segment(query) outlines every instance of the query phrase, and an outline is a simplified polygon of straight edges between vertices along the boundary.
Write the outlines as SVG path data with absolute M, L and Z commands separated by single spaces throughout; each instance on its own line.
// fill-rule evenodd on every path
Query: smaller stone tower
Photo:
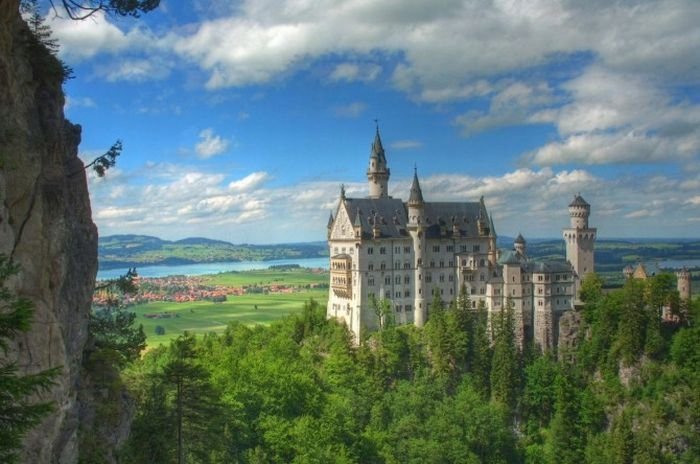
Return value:
M 590 205 L 578 193 L 569 205 L 570 227 L 563 229 L 563 235 L 566 245 L 566 258 L 572 266 L 575 272 L 576 286 L 576 296 L 578 299 L 578 293 L 580 286 L 580 281 L 589 273 L 594 272 L 594 244 L 597 232 L 597 228 L 589 228 Z
M 407 205 L 408 207 L 408 218 L 407 229 L 413 241 L 415 275 L 414 282 L 414 324 L 420 328 L 425 324 L 427 317 L 427 309 L 423 292 L 423 261 L 425 246 L 425 233 L 424 229 L 425 219 L 425 205 L 422 194 L 417 175 L 417 170 L 414 169 L 414 176 Z
M 634 272 L 634 268 L 631 266 L 633 265 L 628 265 L 623 268 L 623 277 L 624 275 L 625 279 L 629 279 L 633 278 Z
M 526 241 L 523 237 L 522 234 L 519 233 L 517 237 L 514 242 L 514 250 L 520 255 L 524 257 L 526 256 Z
M 684 268 L 676 272 L 677 282 L 677 289 L 679 293 L 680 300 L 688 302 L 691 300 L 691 275 L 687 268 Z
M 380 136 L 379 130 L 377 125 L 375 138 L 371 148 L 369 163 L 367 174 L 369 185 L 369 198 L 384 198 L 388 197 L 388 182 L 390 174 Z

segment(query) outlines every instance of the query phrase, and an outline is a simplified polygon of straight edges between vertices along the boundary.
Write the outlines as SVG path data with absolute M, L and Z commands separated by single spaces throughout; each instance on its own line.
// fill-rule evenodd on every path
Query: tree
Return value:
M 520 362 L 514 334 L 513 305 L 512 300 L 508 299 L 506 305 L 499 313 L 494 332 L 494 348 L 491 373 L 491 394 L 494 399 L 503 403 L 512 411 L 516 405 L 520 375 L 519 368 Z
M 0 461 L 7 463 L 17 462 L 17 451 L 21 449 L 23 436 L 41 421 L 41 419 L 53 410 L 53 404 L 49 402 L 37 402 L 30 400 L 34 395 L 49 390 L 60 371 L 58 367 L 35 374 L 20 376 L 16 363 L 2 361 L 0 368 Z M 7 355 L 10 340 L 20 333 L 30 330 L 33 308 L 29 299 L 17 297 L 4 284 L 17 270 L 5 256 L 0 255 L 0 349 Z
M 373 294 L 370 301 L 371 307 L 372 307 L 377 318 L 380 331 L 393 325 L 394 320 L 393 319 L 392 305 L 390 299 L 383 298 L 377 299 Z
M 74 20 L 80 20 L 85 19 L 100 11 L 113 15 L 139 17 L 142 13 L 146 13 L 156 8 L 159 4 L 160 0 L 82 0 L 78 1 L 74 0 L 61 0 L 60 4 L 66 12 L 69 17 Z M 56 0 L 48 0 L 54 10 L 57 11 Z
M 209 453 L 219 448 L 218 443 L 221 436 L 221 430 L 215 430 L 221 423 L 215 419 L 221 417 L 217 403 L 217 397 L 209 380 L 209 372 L 196 362 L 197 356 L 195 349 L 196 340 L 193 335 L 186 333 L 171 342 L 169 349 L 169 360 L 162 371 L 162 379 L 165 386 L 170 388 L 172 395 L 176 441 L 175 445 L 178 464 L 184 463 L 187 455 L 195 456 L 204 461 Z
M 490 343 L 488 332 L 488 313 L 485 303 L 482 299 L 478 304 L 476 313 L 474 319 L 473 329 L 470 338 L 473 342 L 472 347 L 472 356 L 470 366 L 471 373 L 474 380 L 475 388 L 481 393 L 484 398 L 489 398 L 491 389 L 490 379 L 491 373 L 492 349 Z

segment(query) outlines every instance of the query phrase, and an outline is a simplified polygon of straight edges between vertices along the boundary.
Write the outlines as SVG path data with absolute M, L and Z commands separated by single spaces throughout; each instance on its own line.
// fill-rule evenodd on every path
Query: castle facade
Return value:
M 593 270 L 596 230 L 588 226 L 590 207 L 579 194 L 569 206 L 570 227 L 563 230 L 566 247 L 566 261 L 536 261 L 528 259 L 525 239 L 519 234 L 512 250 L 501 252 L 496 245 L 496 231 L 483 199 L 472 202 L 430 202 L 424 200 L 416 171 L 407 201 L 388 196 L 390 172 L 378 128 L 370 152 L 368 171 L 369 197 L 348 199 L 342 186 L 338 206 L 328 221 L 328 240 L 330 255 L 330 284 L 327 316 L 346 322 L 358 343 L 365 330 L 375 330 L 382 323 L 373 306 L 374 299 L 389 299 L 395 323 L 423 326 L 430 316 L 429 307 L 434 291 L 448 304 L 457 298 L 464 284 L 474 310 L 482 301 L 491 317 L 504 309 L 509 298 L 513 305 L 516 325 L 516 335 L 520 345 L 533 341 L 545 351 L 556 347 L 557 322 L 563 312 L 574 307 L 579 280 Z

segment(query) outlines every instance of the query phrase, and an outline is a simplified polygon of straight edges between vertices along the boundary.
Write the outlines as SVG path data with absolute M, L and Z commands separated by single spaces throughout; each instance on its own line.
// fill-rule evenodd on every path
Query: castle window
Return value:
M 373 263 L 369 263 L 368 266 L 368 271 L 373 271 L 374 269 L 374 265 Z
M 452 245 L 447 245 L 446 247 L 446 251 L 449 252 L 454 252 L 454 246 Z
M 374 278 L 368 278 L 368 286 L 373 286 L 375 285 Z
M 338 247 L 334 247 L 334 254 L 338 254 Z
M 410 254 L 411 250 L 412 249 L 408 246 L 405 246 L 404 249 L 404 253 L 409 254 Z
M 435 263 L 434 261 L 430 261 L 430 267 L 433 268 L 435 267 Z
M 383 270 L 385 270 L 386 266 L 384 262 L 383 261 L 380 265 L 380 269 Z
M 390 276 L 386 276 L 385 279 L 385 285 L 391 285 L 391 278 Z
M 515 296 L 516 292 L 516 291 L 514 288 L 512 291 L 512 295 Z
M 404 276 L 404 284 L 409 284 L 410 282 L 410 277 L 408 276 Z
M 449 282 L 454 282 L 454 275 L 452 274 L 451 273 L 448 277 Z
M 395 284 L 400 284 L 401 282 L 401 278 L 400 276 L 396 276 L 395 279 Z
M 395 269 L 397 270 L 401 268 L 401 264 L 400 261 L 396 261 L 394 266 L 394 270 Z
M 405 310 L 406 312 L 410 312 L 412 309 L 411 305 L 405 305 Z
M 379 253 L 383 255 L 386 254 L 386 248 L 384 247 L 380 247 L 379 252 Z
M 439 264 L 441 268 L 444 267 L 444 261 L 441 260 L 439 263 Z
M 453 267 L 454 265 L 454 263 L 451 259 L 448 263 L 448 267 Z
M 401 293 L 400 291 L 396 291 L 395 294 L 395 298 L 401 298 Z
M 396 246 L 395 248 L 394 246 L 394 251 L 396 254 L 400 254 L 401 252 L 401 248 L 400 246 Z
M 515 282 L 515 276 L 513 276 L 512 279 L 513 282 Z
M 400 305 L 396 305 L 395 309 L 397 313 L 398 312 L 401 312 L 402 310 L 402 306 Z
M 450 295 L 453 295 L 453 288 L 450 288 Z
M 476 301 L 472 300 L 472 308 L 475 309 L 476 307 Z
M 432 278 L 431 274 L 426 274 L 426 278 L 425 279 L 426 283 L 430 283 L 432 282 Z
M 410 269 L 410 262 L 406 261 L 405 263 L 404 261 L 404 269 Z
M 404 293 L 404 297 L 410 297 L 410 290 L 405 290 Z
M 485 266 L 485 261 L 482 257 L 482 260 L 481 258 L 479 264 L 481 267 Z
M 476 289 L 473 287 L 470 288 L 470 293 L 471 295 L 475 295 L 476 293 Z
M 460 245 L 460 251 L 462 252 L 466 252 L 467 250 L 467 246 L 465 245 Z
M 484 274 L 480 274 L 480 281 L 483 281 L 481 282 L 485 281 L 485 278 Z
M 485 293 L 485 288 L 481 287 L 483 288 L 481 288 L 479 293 L 482 295 L 486 294 Z
M 444 274 L 440 274 L 439 279 L 440 282 L 444 282 L 445 281 L 445 277 Z
M 368 255 L 372 255 L 374 250 L 373 251 L 373 247 L 368 247 L 367 249 L 367 253 Z
M 422 260 L 420 257 L 417 261 L 417 265 L 420 266 L 422 266 Z
M 371 301 L 371 299 L 375 298 L 375 294 L 374 292 L 370 292 L 368 293 L 368 297 Z
M 466 259 L 462 259 L 462 266 L 465 267 L 466 267 L 467 263 Z
M 438 245 L 434 245 L 432 249 L 434 251 L 432 252 L 439 253 L 440 251 L 440 246 Z
M 480 245 L 476 244 L 478 245 L 473 245 L 472 250 L 474 252 L 479 252 L 480 250 Z

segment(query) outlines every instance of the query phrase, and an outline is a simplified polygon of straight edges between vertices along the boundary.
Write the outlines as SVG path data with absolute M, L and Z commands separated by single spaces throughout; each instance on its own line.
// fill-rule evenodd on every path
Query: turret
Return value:
M 580 194 L 574 195 L 574 200 L 569 204 L 570 226 L 573 229 L 588 229 L 588 221 L 590 214 L 590 205 L 583 199 Z
M 677 282 L 677 289 L 679 293 L 680 300 L 683 301 L 690 302 L 691 296 L 691 275 L 687 268 L 684 268 L 676 272 Z
M 388 182 L 390 174 L 380 136 L 379 130 L 377 126 L 374 142 L 372 144 L 367 175 L 369 186 L 369 198 L 383 198 L 388 197 Z
M 334 220 L 332 210 L 328 221 L 327 230 L 328 238 L 330 239 L 331 232 Z
M 520 255 L 524 257 L 526 254 L 526 241 L 523 237 L 522 234 L 519 233 L 514 242 L 514 250 Z
M 576 194 L 568 207 L 570 218 L 570 228 L 563 229 L 563 236 L 566 246 L 566 258 L 572 266 L 575 272 L 576 286 L 576 293 L 577 299 L 580 286 L 580 281 L 588 274 L 594 272 L 594 245 L 598 229 L 589 227 L 588 221 L 590 213 L 590 205 L 584 200 L 580 194 Z
M 422 224 L 424 221 L 424 202 L 422 192 L 417 175 L 417 169 L 414 167 L 414 176 L 410 191 L 409 198 L 407 203 L 408 209 L 408 221 L 409 225 L 413 225 Z
M 634 273 L 634 268 L 629 264 L 623 268 L 623 275 L 625 278 L 627 280 L 632 278 Z
M 425 236 L 423 228 L 425 223 L 425 205 L 417 174 L 417 169 L 414 168 L 414 176 L 407 204 L 408 208 L 408 231 L 413 241 L 415 278 L 414 279 L 414 324 L 420 328 L 425 324 L 427 317 L 427 309 L 423 293 L 423 260 L 425 245 Z

